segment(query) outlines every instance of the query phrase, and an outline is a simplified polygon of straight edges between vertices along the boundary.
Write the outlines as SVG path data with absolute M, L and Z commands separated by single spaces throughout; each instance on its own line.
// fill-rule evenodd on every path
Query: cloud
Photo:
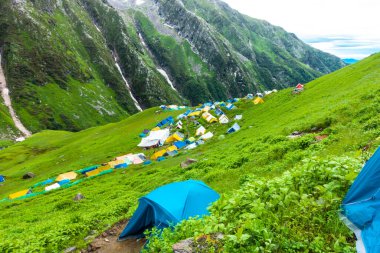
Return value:
M 252 17 L 266 20 L 271 23 L 282 27 L 289 32 L 295 33 L 298 37 L 316 47 L 323 50 L 340 56 L 354 55 L 362 57 L 380 51 L 380 33 L 378 32 L 380 25 L 380 20 L 379 16 L 380 4 L 380 0 L 306 0 L 289 0 L 285 1 L 277 0 L 223 0 L 231 6 L 239 11 Z M 330 42 L 332 44 L 324 44 Z

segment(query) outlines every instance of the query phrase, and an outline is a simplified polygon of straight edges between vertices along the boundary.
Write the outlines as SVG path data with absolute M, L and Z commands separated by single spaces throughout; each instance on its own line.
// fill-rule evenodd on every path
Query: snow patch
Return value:
M 173 90 L 178 92 L 171 81 L 166 71 L 160 68 L 157 68 L 157 70 L 166 80 L 169 84 Z
M 11 99 L 9 95 L 9 90 L 7 87 L 5 76 L 1 64 L 2 58 L 1 51 L 0 53 L 0 83 L 1 95 L 4 101 L 4 103 L 8 108 L 10 114 L 15 125 L 22 134 L 26 137 L 27 137 L 31 136 L 31 132 L 28 130 L 26 128 L 19 119 L 14 110 L 12 106 Z
M 138 102 L 134 96 L 132 92 L 129 84 L 123 74 L 119 64 L 118 65 L 117 59 L 114 55 L 115 65 L 122 77 L 122 78 L 126 85 L 127 89 L 128 90 L 131 97 L 134 102 L 134 103 L 136 107 L 139 111 L 142 111 L 142 109 Z

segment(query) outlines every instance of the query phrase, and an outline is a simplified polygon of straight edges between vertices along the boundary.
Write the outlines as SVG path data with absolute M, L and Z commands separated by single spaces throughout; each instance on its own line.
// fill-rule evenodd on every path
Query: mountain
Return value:
M 263 21 L 240 14 L 221 1 L 165 0 L 146 1 L 104 0 L 3 0 L 0 4 L 0 49 L 2 60 L 1 64 L 6 82 L 2 90 L 8 90 L 12 108 L 1 106 L 0 129 L 4 138 L 13 138 L 23 131 L 14 123 L 17 118 L 28 131 L 35 133 L 44 129 L 61 129 L 73 131 L 120 120 L 143 109 L 163 104 L 195 104 L 209 100 L 220 100 L 262 90 L 288 87 L 300 82 L 305 82 L 345 66 L 340 59 L 306 45 L 294 35 Z
M 255 105 L 250 101 L 237 102 L 237 110 L 225 111 L 230 120 L 239 113 L 244 117 L 239 123 L 241 131 L 225 136 L 226 131 L 234 122 L 224 125 L 207 123 L 201 119 L 197 119 L 216 136 L 194 150 L 180 150 L 177 156 L 146 166 L 131 166 L 124 170 L 116 170 L 109 174 L 86 180 L 73 186 L 22 200 L 0 202 L 1 217 L 0 222 L 0 252 L 60 252 L 70 247 L 87 248 L 96 235 L 100 235 L 112 225 L 131 216 L 138 205 L 138 198 L 157 187 L 170 182 L 191 179 L 202 180 L 223 195 L 223 199 L 211 208 L 212 215 L 203 221 L 187 222 L 175 229 L 150 238 L 150 252 L 171 252 L 172 243 L 187 237 L 203 238 L 204 233 L 222 232 L 226 238 L 223 242 L 224 252 L 247 252 L 264 251 L 273 252 L 316 251 L 320 252 L 355 251 L 354 236 L 338 218 L 339 206 L 353 179 L 364 162 L 380 144 L 379 103 L 380 53 L 306 84 L 304 92 L 297 95 L 292 94 L 292 89 L 286 89 L 265 97 L 265 104 Z M 151 129 L 160 121 L 169 116 L 175 117 L 183 111 L 166 111 L 159 114 L 154 113 L 159 108 L 152 108 L 136 114 L 120 122 L 92 128 L 75 133 L 64 131 L 43 131 L 0 152 L 0 174 L 6 176 L 6 182 L 1 185 L 0 199 L 62 173 L 109 161 L 121 154 L 143 152 L 149 157 L 155 150 L 142 150 L 136 146 L 141 139 L 137 136 L 145 129 Z M 185 170 L 178 165 L 189 157 L 199 161 Z M 183 120 L 186 127 L 184 131 L 194 135 L 197 124 Z M 72 199 L 79 191 L 86 197 L 81 201 L 75 203 Z M 35 178 L 24 180 L 21 176 L 30 171 L 36 174 Z M 303 132 L 302 136 L 294 139 L 287 137 L 294 131 Z M 36 186 L 32 191 L 36 192 L 44 188 Z M 323 141 L 317 141 L 318 137 L 325 137 Z M 224 138 L 217 138 L 224 133 Z
M 353 64 L 359 61 L 359 60 L 351 58 L 344 58 L 346 59 L 341 59 L 347 64 Z

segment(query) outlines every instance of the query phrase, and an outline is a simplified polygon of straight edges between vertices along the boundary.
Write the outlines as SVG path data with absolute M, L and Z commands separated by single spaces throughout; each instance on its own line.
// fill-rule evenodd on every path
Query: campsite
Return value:
M 181 149 L 177 155 L 147 165 L 141 164 L 115 170 L 111 173 L 83 181 L 73 186 L 24 199 L 2 201 L 1 239 L 0 248 L 2 252 L 30 252 L 48 249 L 53 252 L 63 251 L 74 246 L 78 250 L 87 249 L 94 239 L 120 221 L 131 218 L 138 207 L 138 200 L 162 185 L 190 180 L 201 180 L 223 197 L 210 208 L 210 215 L 201 219 L 192 219 L 179 223 L 174 230 L 170 229 L 146 231 L 149 244 L 148 252 L 171 252 L 173 244 L 188 238 L 193 238 L 199 247 L 222 248 L 226 251 L 243 250 L 253 251 L 259 245 L 269 251 L 287 251 L 295 248 L 305 250 L 311 247 L 316 251 L 354 252 L 354 235 L 339 218 L 338 211 L 345 195 L 364 162 L 370 158 L 380 142 L 376 120 L 377 111 L 368 109 L 377 107 L 380 92 L 377 87 L 378 73 L 365 78 L 371 69 L 379 67 L 379 54 L 368 59 L 307 84 L 301 94 L 294 95 L 292 87 L 264 97 L 265 103 L 255 105 L 250 98 L 234 102 L 235 109 L 230 110 L 222 109 L 230 121 L 226 124 L 208 123 L 200 114 L 194 118 L 208 131 L 213 132 L 213 137 L 194 149 Z M 11 146 L 0 153 L 1 165 L 9 168 L 1 172 L 5 177 L 1 190 L 1 199 L 49 178 L 53 179 L 61 174 L 104 163 L 129 153 L 135 154 L 144 153 L 149 160 L 160 148 L 145 150 L 137 146 L 142 140 L 141 134 L 146 129 L 152 129 L 164 120 L 171 117 L 177 122 L 177 117 L 190 109 L 172 110 L 163 110 L 159 115 L 156 107 L 132 116 L 123 121 L 89 129 L 75 133 L 60 131 L 44 131 L 34 135 L 23 142 Z M 195 133 L 200 127 L 193 122 L 189 126 L 189 130 L 197 141 L 205 132 Z M 179 164 L 190 158 L 196 161 L 184 169 Z M 236 122 L 241 128 L 232 134 L 226 133 Z M 36 173 L 32 179 L 21 179 L 28 172 Z M 174 123 L 172 133 L 173 140 L 182 136 L 174 136 L 178 129 Z M 79 192 L 85 197 L 79 201 L 72 200 Z M 294 131 L 302 133 L 296 138 L 287 138 Z M 214 240 L 219 232 L 223 234 L 223 239 Z M 348 100 L 338 100 L 342 93 Z M 317 136 L 329 136 L 318 141 Z M 347 115 L 357 115 L 354 120 Z M 187 120 L 181 119 L 185 128 Z M 209 112 L 217 117 L 215 110 Z M 270 119 L 277 118 L 275 123 Z
M 355 1 L 249 0 L 0 0 L 0 253 L 332 253 L 380 253 L 380 34 L 380 0 Z

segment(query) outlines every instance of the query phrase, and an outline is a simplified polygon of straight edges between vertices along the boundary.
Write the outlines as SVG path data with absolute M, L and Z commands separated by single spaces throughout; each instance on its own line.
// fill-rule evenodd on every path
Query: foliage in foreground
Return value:
M 222 250 L 218 243 L 210 239 L 206 248 L 202 247 L 202 252 L 342 252 L 355 252 L 352 243 L 353 238 L 348 229 L 343 226 L 339 220 L 337 211 L 342 199 L 361 166 L 360 160 L 346 157 L 340 157 L 324 160 L 319 160 L 315 158 L 304 160 L 301 166 L 286 172 L 281 176 L 267 181 L 249 176 L 243 181 L 241 188 L 226 195 L 210 208 L 211 216 L 201 219 L 192 219 L 181 223 L 173 229 L 167 228 L 161 233 L 154 229 L 149 236 L 150 244 L 146 252 L 171 252 L 173 243 L 189 237 L 199 238 L 205 235 L 220 233 L 224 235 L 222 242 Z

